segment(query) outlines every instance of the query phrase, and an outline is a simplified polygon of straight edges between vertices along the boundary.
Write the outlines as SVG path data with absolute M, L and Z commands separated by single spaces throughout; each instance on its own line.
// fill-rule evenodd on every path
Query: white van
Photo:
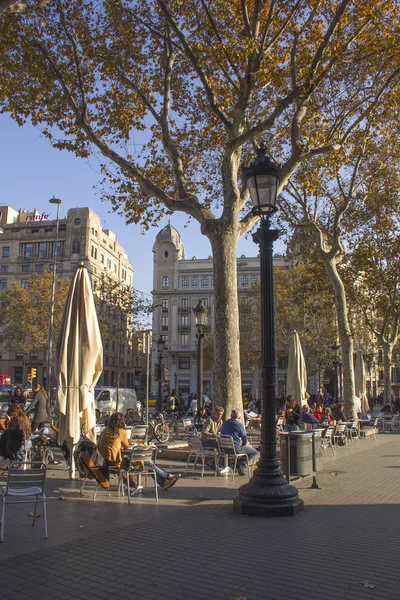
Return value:
M 98 416 L 105 414 L 109 415 L 117 410 L 117 388 L 113 387 L 100 386 L 95 388 L 95 402 L 96 412 Z M 125 415 L 129 409 L 133 409 L 135 411 L 141 410 L 141 403 L 138 402 L 135 390 L 127 388 L 119 388 L 118 411 L 124 415 Z

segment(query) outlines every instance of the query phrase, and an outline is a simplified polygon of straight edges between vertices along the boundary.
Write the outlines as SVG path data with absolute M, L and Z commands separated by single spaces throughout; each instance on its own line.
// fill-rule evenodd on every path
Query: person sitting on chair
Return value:
M 233 409 L 231 412 L 231 418 L 225 421 L 222 425 L 220 435 L 227 435 L 232 437 L 235 445 L 236 450 L 238 453 L 247 454 L 249 461 L 256 456 L 257 450 L 248 444 L 248 440 L 244 426 L 239 420 L 241 416 L 240 411 Z M 244 467 L 247 465 L 246 457 L 240 457 L 239 459 L 237 468 L 239 475 L 245 475 Z
M 202 428 L 201 437 L 202 446 L 205 448 L 218 448 L 217 436 L 219 435 L 223 423 L 222 419 L 224 414 L 224 408 L 220 406 L 216 406 L 213 417 L 208 417 L 205 421 Z
M 124 416 L 121 413 L 117 412 L 112 414 L 105 428 L 101 434 L 98 443 L 98 448 L 100 453 L 108 465 L 126 468 L 128 467 L 128 458 L 123 456 L 123 451 L 130 446 L 127 434 Z M 171 475 L 161 469 L 151 462 L 151 467 L 155 470 L 157 482 L 160 487 L 165 490 L 174 485 L 180 477 L 181 474 Z M 133 487 L 137 487 L 137 482 L 134 476 L 130 474 L 130 483 Z
M 344 413 L 343 410 L 343 405 L 342 403 L 338 403 L 332 410 L 332 419 L 338 422 L 346 422 L 346 418 Z
M 318 428 L 319 424 L 319 419 L 314 416 L 310 413 L 310 408 L 308 404 L 304 404 L 302 407 L 301 420 L 302 423 L 307 424 L 311 424 L 313 429 L 314 429 Z
M 22 406 L 17 404 L 11 407 L 9 418 L 10 417 L 9 421 L 7 423 L 7 429 L 9 430 L 20 431 L 22 434 L 22 444 L 19 449 L 17 455 L 18 460 L 23 461 L 25 455 L 25 451 L 27 451 L 32 447 L 32 443 L 30 439 L 31 435 L 31 430 L 29 418 L 25 415 L 24 410 Z
M 195 429 L 200 432 L 202 431 L 203 426 L 207 419 L 207 413 L 206 406 L 204 405 L 202 406 L 201 406 L 198 412 L 195 417 L 194 422 Z

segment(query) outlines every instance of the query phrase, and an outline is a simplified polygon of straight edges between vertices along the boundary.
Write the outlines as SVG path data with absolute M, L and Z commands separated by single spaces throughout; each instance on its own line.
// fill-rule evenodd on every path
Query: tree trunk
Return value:
M 231 410 L 235 408 L 243 412 L 239 341 L 239 319 L 237 285 L 237 266 L 236 253 L 238 236 L 234 226 L 227 230 L 221 226 L 208 235 L 212 245 L 214 276 L 215 281 L 214 294 L 215 315 L 214 320 L 215 333 L 214 354 L 214 405 L 222 405 L 225 409 L 227 418 L 229 418 Z
M 382 338 L 381 341 L 383 351 L 384 371 L 384 405 L 388 404 L 391 405 L 392 403 L 392 386 L 391 367 L 392 359 L 393 343 L 387 342 L 386 343 Z
M 334 291 L 340 341 L 342 358 L 343 380 L 344 411 L 347 418 L 356 418 L 355 393 L 353 353 L 353 340 L 348 321 L 348 313 L 346 295 L 343 283 L 338 272 L 335 258 L 329 258 L 322 250 L 320 254 L 325 266 L 325 268 Z

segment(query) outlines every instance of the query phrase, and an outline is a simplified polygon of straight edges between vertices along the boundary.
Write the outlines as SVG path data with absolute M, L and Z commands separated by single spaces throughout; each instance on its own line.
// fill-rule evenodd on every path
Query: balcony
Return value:
M 192 352 L 196 351 L 197 346 L 194 344 L 183 345 L 179 344 L 172 344 L 170 348 L 172 352 Z
M 178 325 L 178 331 L 182 333 L 189 333 L 191 329 L 191 326 L 189 325 Z
M 181 314 L 189 314 L 189 307 L 178 307 L 178 313 Z

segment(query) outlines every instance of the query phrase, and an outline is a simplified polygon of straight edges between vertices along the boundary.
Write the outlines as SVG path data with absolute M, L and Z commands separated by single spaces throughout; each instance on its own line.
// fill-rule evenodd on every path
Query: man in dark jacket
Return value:
M 310 413 L 310 408 L 308 404 L 302 405 L 301 422 L 307 424 L 312 424 L 312 428 L 315 429 L 319 427 L 319 423 L 318 419 L 311 414 Z
M 46 423 L 49 419 L 47 409 L 47 395 L 45 391 L 40 384 L 35 384 L 34 389 L 33 387 L 34 395 L 33 400 L 25 412 L 28 414 L 34 410 L 34 416 L 31 428 L 32 432 L 33 432 L 44 427 Z
M 339 403 L 332 409 L 331 417 L 338 422 L 343 421 L 341 422 L 346 422 L 346 418 L 343 411 L 343 404 Z

